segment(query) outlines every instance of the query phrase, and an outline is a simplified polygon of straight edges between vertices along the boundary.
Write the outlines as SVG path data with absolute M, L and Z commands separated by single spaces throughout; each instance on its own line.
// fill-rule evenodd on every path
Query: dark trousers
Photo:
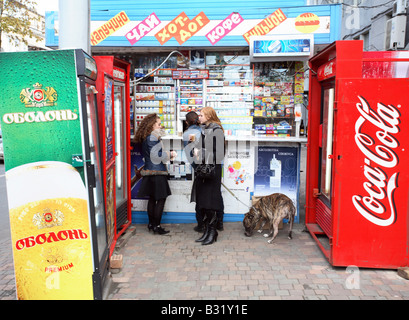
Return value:
M 148 202 L 148 206 L 147 210 L 148 212 L 149 224 L 155 227 L 159 226 L 160 225 L 166 199 L 166 198 L 155 200 L 151 197 Z

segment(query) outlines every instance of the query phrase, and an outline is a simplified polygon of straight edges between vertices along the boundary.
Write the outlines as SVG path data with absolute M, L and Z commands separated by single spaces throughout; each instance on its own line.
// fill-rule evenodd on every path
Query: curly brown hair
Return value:
M 156 113 L 152 113 L 152 114 L 147 115 L 140 123 L 134 136 L 133 141 L 135 143 L 142 143 L 146 138 L 146 137 L 150 135 L 153 130 L 153 126 L 159 117 Z

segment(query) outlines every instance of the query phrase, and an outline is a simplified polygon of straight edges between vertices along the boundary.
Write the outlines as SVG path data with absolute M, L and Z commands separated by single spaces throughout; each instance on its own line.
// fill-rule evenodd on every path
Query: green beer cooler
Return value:
M 96 62 L 81 49 L 32 52 L 0 53 L 2 95 L 0 99 L 0 116 L 3 135 L 8 201 L 17 292 L 17 299 L 102 299 L 102 292 L 109 269 L 109 264 L 105 214 L 95 82 L 97 75 Z

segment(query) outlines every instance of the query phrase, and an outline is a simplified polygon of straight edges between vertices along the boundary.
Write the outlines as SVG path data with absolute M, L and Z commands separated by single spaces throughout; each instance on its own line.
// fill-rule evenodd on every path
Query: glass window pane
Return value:
M 322 139 L 321 166 L 321 193 L 330 200 L 332 177 L 332 159 L 329 159 L 329 157 L 333 152 L 333 128 L 334 94 L 334 88 L 324 89 L 323 106 Z
M 125 98 L 124 91 L 125 87 L 123 85 L 119 85 L 115 84 L 114 89 L 114 101 L 115 123 L 115 143 L 116 151 L 117 155 L 115 165 L 116 163 L 116 201 L 117 205 L 126 198 L 126 170 L 124 170 L 126 163 L 126 145 L 125 147 L 126 140 L 124 139 L 126 136 L 125 131 L 126 129 L 124 115 Z

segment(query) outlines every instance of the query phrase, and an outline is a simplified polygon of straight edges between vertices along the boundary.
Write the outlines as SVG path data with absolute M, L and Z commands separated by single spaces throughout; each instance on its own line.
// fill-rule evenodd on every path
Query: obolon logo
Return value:
M 43 213 L 36 213 L 33 217 L 32 221 L 33 223 L 38 229 L 49 228 L 57 226 L 62 226 L 64 221 L 64 214 L 59 210 L 55 210 L 53 211 L 48 208 L 44 208 Z
M 6 124 L 37 123 L 59 121 L 70 121 L 78 119 L 78 115 L 75 111 L 68 109 L 64 110 L 49 110 L 45 111 L 37 110 L 31 110 L 27 112 L 8 113 L 3 115 L 3 122 Z M 26 108 L 33 108 L 52 107 L 57 105 L 58 93 L 53 87 L 47 87 L 43 90 L 43 85 L 37 82 L 32 88 L 25 88 L 20 93 L 20 101 L 24 104 Z
M 43 85 L 37 82 L 37 83 L 33 85 L 33 88 L 26 88 L 21 91 L 20 96 L 20 100 L 27 108 L 35 107 L 39 108 L 44 107 L 55 106 L 58 98 L 58 95 L 56 91 L 53 87 L 46 87 L 46 89 L 42 89 Z

